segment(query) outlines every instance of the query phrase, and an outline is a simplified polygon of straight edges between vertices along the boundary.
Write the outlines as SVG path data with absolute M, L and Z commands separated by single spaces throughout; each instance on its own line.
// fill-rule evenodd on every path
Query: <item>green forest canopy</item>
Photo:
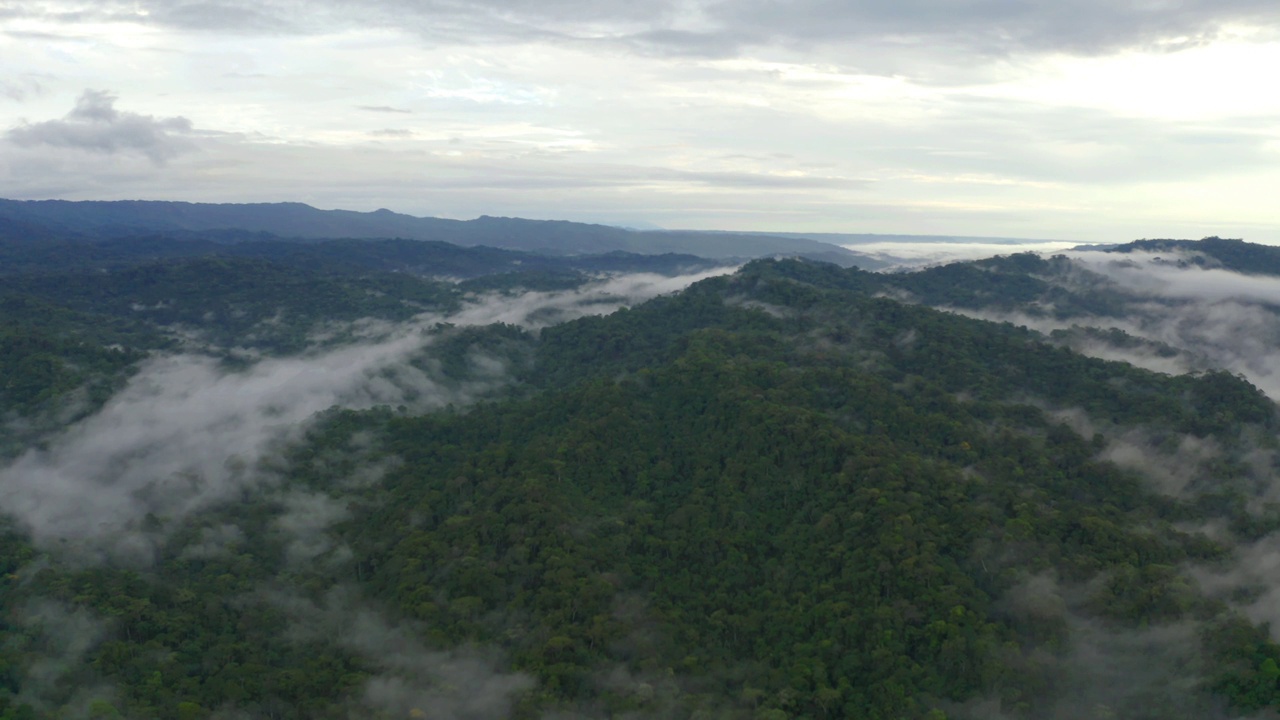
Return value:
M 440 361 L 461 374 L 472 351 L 523 357 L 511 397 L 419 416 L 389 408 L 329 411 L 276 462 L 279 482 L 187 518 L 149 517 L 137 533 L 158 542 L 154 565 L 79 564 L 56 547 L 34 546 L 20 521 L 3 526 L 0 545 L 0 718 L 275 718 L 556 716 L 780 718 L 1208 718 L 1274 712 L 1280 702 L 1280 646 L 1236 608 L 1256 587 L 1225 598 L 1207 590 L 1189 569 L 1229 569 L 1238 546 L 1280 529 L 1280 513 L 1254 496 L 1258 475 L 1246 459 L 1275 450 L 1276 406 L 1244 379 L 1222 371 L 1172 377 L 1075 354 L 1024 328 L 973 320 L 884 297 L 889 285 L 952 300 L 982 295 L 1015 304 L 1040 296 L 1039 261 L 1013 259 L 1001 277 L 964 266 L 897 278 L 799 261 L 763 261 L 627 310 L 528 332 L 509 326 L 450 330 Z M 264 260 L 204 259 L 141 267 L 75 286 L 33 275 L 9 285 L 0 343 L 4 411 L 12 417 L 38 415 L 87 384 L 100 405 L 147 351 L 169 347 L 163 327 L 180 321 L 229 338 L 282 309 L 304 319 L 274 346 L 281 353 L 302 348 L 311 318 L 404 317 L 417 306 L 453 307 L 460 300 L 451 286 L 376 276 L 319 280 Z M 1107 447 L 1135 428 L 1153 439 L 1153 457 L 1187 437 L 1214 442 L 1222 451 L 1196 470 L 1203 481 L 1182 495 L 1167 495 L 1140 474 L 1105 460 Z M 297 497 L 342 510 L 311 532 L 323 541 L 301 556 L 285 518 Z M 374 616 L 417 649 L 378 653 L 342 627 Z M 508 700 L 482 708 L 460 705 L 465 678 Z M 1092 432 L 1063 418 L 1065 409 L 1082 412 Z M 61 629 L 83 626 L 84 642 L 69 642 Z

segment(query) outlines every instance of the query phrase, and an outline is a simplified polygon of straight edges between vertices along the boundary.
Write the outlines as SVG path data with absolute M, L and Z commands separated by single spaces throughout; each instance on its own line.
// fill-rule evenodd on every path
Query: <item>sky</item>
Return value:
M 691 229 L 967 235 L 1089 242 L 1217 235 L 1280 245 L 1280 213 L 1272 196 L 1280 183 L 1280 5 L 1269 0 L 311 0 L 0 1 L 0 198 L 155 199 L 219 202 L 301 201 L 323 208 L 376 209 L 463 219 L 485 214 Z

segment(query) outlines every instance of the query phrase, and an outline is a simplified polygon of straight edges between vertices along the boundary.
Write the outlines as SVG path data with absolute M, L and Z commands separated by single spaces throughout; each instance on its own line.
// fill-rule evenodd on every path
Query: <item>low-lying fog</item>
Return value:
M 696 281 L 732 271 L 733 267 L 676 277 L 642 274 L 611 277 L 569 292 L 532 292 L 517 296 L 483 296 L 450 315 L 425 314 L 403 324 L 362 323 L 357 334 L 364 342 L 289 357 L 263 359 L 242 370 L 228 370 L 214 358 L 193 354 L 162 355 L 146 361 L 130 382 L 95 414 L 65 429 L 42 448 L 29 450 L 0 471 L 5 511 L 19 519 L 41 546 L 71 542 L 110 555 L 147 555 L 151 541 L 138 528 L 149 514 L 170 522 L 274 478 L 260 461 L 303 430 L 312 416 L 331 407 L 409 406 L 419 410 L 465 404 L 509 381 L 507 369 L 500 359 L 474 356 L 467 381 L 445 383 L 407 362 L 413 356 L 429 351 L 436 337 L 428 331 L 439 323 L 476 326 L 502 322 L 532 329 L 590 314 L 602 314 L 683 288 Z

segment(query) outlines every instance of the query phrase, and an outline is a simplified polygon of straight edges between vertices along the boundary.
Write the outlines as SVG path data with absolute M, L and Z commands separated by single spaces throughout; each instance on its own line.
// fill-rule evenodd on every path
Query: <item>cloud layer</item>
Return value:
M 112 199 L 138 198 L 226 202 L 294 200 L 330 207 L 463 217 L 510 215 L 677 228 L 890 232 L 1122 241 L 1141 236 L 1231 235 L 1280 242 L 1266 189 L 1276 183 L 1280 99 L 1265 91 L 1280 57 L 1275 9 L 1260 2 L 1021 2 L 905 3 L 816 0 L 661 0 L 653 3 L 412 0 L 320 2 L 22 0 L 0 13 L 0 54 L 8 59 L 0 99 L 0 197 Z M 66 107 L 86 88 L 118 91 L 120 109 L 113 118 L 66 115 Z
M 1140 1 L 1056 3 L 1045 0 L 1028 0 L 1015 3 L 987 0 L 958 3 L 810 0 L 730 0 L 660 0 L 649 3 L 589 0 L 484 0 L 461 4 L 444 0 L 415 0 L 297 3 L 290 0 L 189 2 L 182 0 L 91 3 L 63 0 L 52 2 L 19 2 L 11 11 L 20 16 L 68 23 L 120 21 L 206 32 L 321 34 L 351 24 L 409 27 L 433 39 L 450 33 L 474 40 L 616 42 L 638 50 L 725 56 L 755 45 L 852 44 L 869 41 L 888 47 L 930 44 L 990 55 L 1018 52 L 1094 54 L 1132 47 L 1183 47 L 1211 41 L 1237 25 L 1274 25 L 1280 14 L 1273 4 L 1258 1 L 1154 3 Z

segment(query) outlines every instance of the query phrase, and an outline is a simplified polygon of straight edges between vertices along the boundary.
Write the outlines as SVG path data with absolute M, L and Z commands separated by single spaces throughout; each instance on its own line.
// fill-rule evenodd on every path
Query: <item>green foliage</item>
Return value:
M 402 321 L 426 309 L 447 310 L 457 305 L 453 286 L 390 273 L 362 278 L 339 277 L 309 274 L 264 261 L 223 258 L 206 258 L 139 265 L 111 272 L 98 272 L 77 276 L 28 276 L 12 281 L 14 290 L 80 310 L 145 321 L 152 325 L 195 329 L 216 344 L 254 346 L 277 352 L 294 352 L 310 345 L 309 336 L 320 323 L 348 321 L 371 317 Z
M 223 711 L 275 718 L 348 718 L 384 665 L 346 640 L 342 625 L 306 631 L 304 612 L 345 591 L 435 651 L 481 646 L 536 683 L 514 700 L 517 718 L 570 710 L 609 716 L 767 718 L 957 719 L 984 700 L 1009 717 L 1044 717 L 1082 691 L 1089 673 L 1076 662 L 1083 624 L 1118 636 L 1192 624 L 1201 629 L 1195 653 L 1209 669 L 1184 696 L 1143 704 L 1144 695 L 1108 706 L 1123 717 L 1204 717 L 1214 703 L 1253 713 L 1280 703 L 1280 646 L 1187 578 L 1187 564 L 1229 562 L 1229 547 L 1186 528 L 1220 518 L 1261 537 L 1275 528 L 1226 482 L 1240 473 L 1246 440 L 1274 428 L 1275 406 L 1245 380 L 1222 371 L 1174 378 L 1078 355 L 1024 328 L 973 320 L 886 298 L 901 293 L 939 303 L 1041 302 L 1061 261 L 1016 256 L 907 278 L 794 261 L 767 261 L 628 310 L 527 333 L 517 327 L 437 328 L 432 357 L 414 359 L 447 380 L 473 377 L 476 357 L 500 358 L 521 382 L 507 399 L 420 416 L 389 408 L 328 412 L 271 467 L 280 486 L 258 488 L 179 523 L 151 516 L 145 526 L 158 545 L 154 566 L 66 563 L 57 547 L 39 555 L 17 527 L 0 527 L 0 718 L 54 718 L 79 701 L 89 716 L 189 720 Z M 63 306 L 49 318 L 144 315 L 148 324 L 195 324 L 228 341 L 282 317 L 262 347 L 297 350 L 316 321 L 374 316 L 394 320 L 457 301 L 459 289 L 403 275 L 315 276 L 262 260 L 208 258 L 141 265 L 92 276 L 24 278 L 14 286 L 37 307 Z M 0 337 L 7 407 L 27 412 L 97 378 L 119 378 L 141 355 L 85 340 L 53 321 L 5 325 Z M 1140 476 L 1101 459 L 1110 434 L 1137 428 L 1161 437 L 1213 437 L 1224 451 L 1212 467 L 1222 487 L 1180 499 L 1159 495 Z M 292 491 L 318 495 L 344 510 L 323 532 L 328 549 L 309 559 L 294 556 L 285 499 Z M 43 602 L 102 626 L 81 656 L 45 678 L 34 671 L 56 645 L 35 611 Z M 473 285 L 499 290 L 530 282 L 569 283 L 568 277 L 528 274 Z M 1054 411 L 1076 409 L 1100 432 L 1084 438 Z M 115 692 L 87 702 L 75 692 L 99 682 Z
M 8 411 L 27 414 L 94 379 L 110 378 L 141 357 L 139 353 L 91 345 L 87 343 L 61 339 L 27 328 L 0 325 L 0 407 Z M 97 388 L 100 395 L 112 388 L 108 384 Z
M 459 283 L 459 289 L 470 292 L 487 292 L 496 291 L 509 295 L 530 291 L 553 291 L 574 289 L 588 282 L 589 278 L 581 273 L 572 271 L 534 270 L 536 271 L 520 271 L 488 275 Z

